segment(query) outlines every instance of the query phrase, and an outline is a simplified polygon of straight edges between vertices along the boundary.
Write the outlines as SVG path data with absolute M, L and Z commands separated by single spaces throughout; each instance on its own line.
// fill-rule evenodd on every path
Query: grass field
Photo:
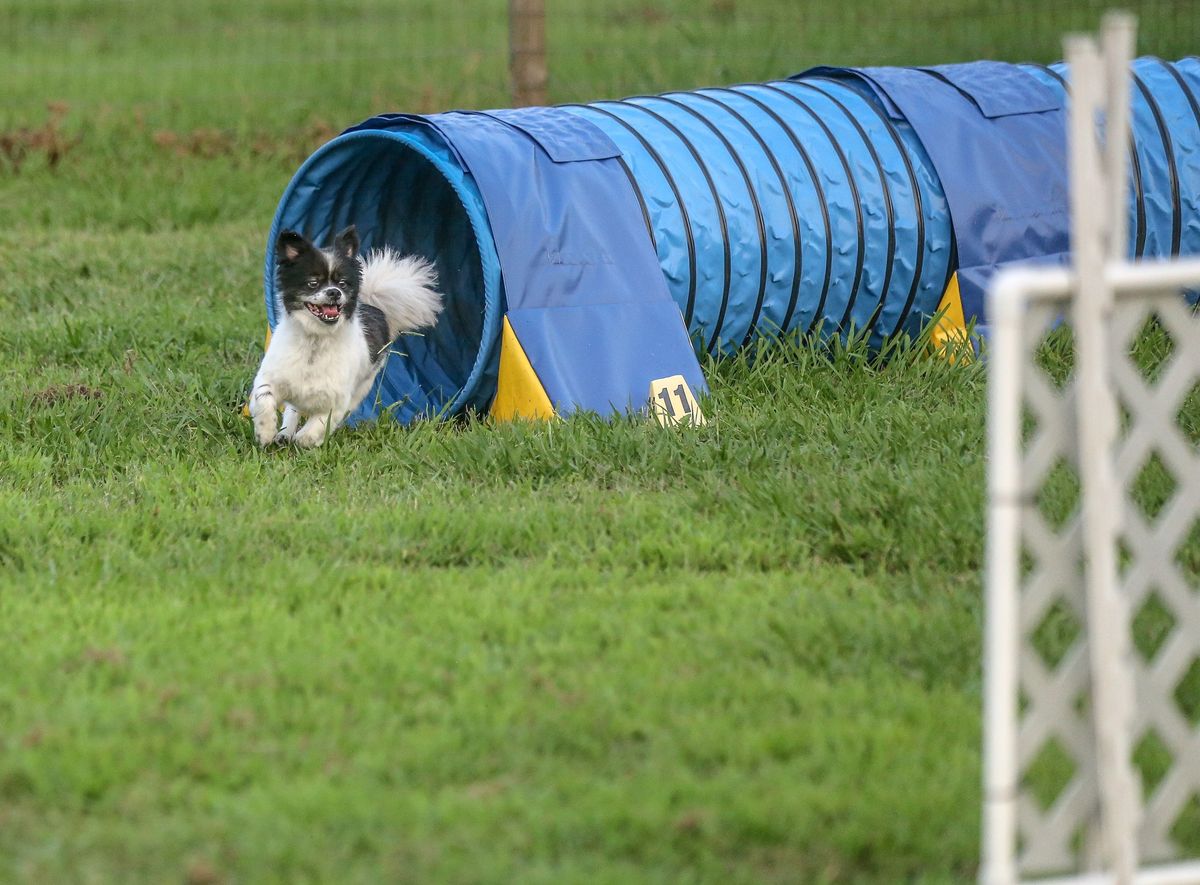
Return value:
M 27 321 L 2 333 L 7 362 L 0 402 L 0 673 L 0 881 L 165 881 L 209 869 L 231 881 L 626 881 L 959 880 L 971 874 L 977 840 L 981 374 L 914 357 L 875 370 L 853 353 L 829 360 L 793 347 L 715 369 L 710 428 L 671 434 L 638 422 L 572 421 L 556 425 L 376 427 L 339 435 L 312 455 L 256 452 L 237 407 L 259 351 L 256 223 L 165 233 L 0 234 L 0 249 L 13 262 L 3 299 L 29 305 Z
M 289 3 L 205 4 L 243 24 L 200 45 L 219 56 L 202 74 L 166 80 L 173 27 L 189 33 L 184 7 L 145 2 L 10 4 L 21 16 L 3 132 L 41 131 L 20 157 L 0 155 L 0 354 L 0 882 L 690 882 L 964 882 L 974 877 L 978 844 L 984 381 L 980 368 L 928 360 L 913 346 L 877 362 L 856 348 L 826 355 L 792 344 L 708 368 L 710 426 L 670 433 L 639 422 L 578 419 L 550 424 L 381 425 L 338 434 L 314 453 L 257 452 L 239 406 L 262 351 L 261 251 L 274 204 L 297 163 L 318 140 L 376 109 L 503 104 L 503 20 L 439 27 L 433 4 L 414 4 L 405 46 L 429 50 L 401 76 L 353 93 L 343 80 L 325 90 L 219 63 L 267 40 Z M 695 24 L 667 2 L 591 13 L 601 30 L 566 29 L 561 41 L 623 38 L 645 47 L 645 65 L 561 42 L 562 98 L 786 73 L 795 66 L 776 37 L 785 4 L 711 4 Z M 766 53 L 722 61 L 722 34 Z M 72 71 L 48 57 L 69 24 Z M 914 54 L 928 48 L 919 26 L 896 20 Z M 1008 22 L 989 39 L 1010 46 L 1020 23 Z M 58 123 L 44 127 L 46 100 L 62 100 Z M 662 46 L 693 46 L 668 64 Z M 875 4 L 846 3 L 848 22 Z M 986 55 L 963 37 L 955 52 Z M 157 101 L 147 84 L 177 97 Z

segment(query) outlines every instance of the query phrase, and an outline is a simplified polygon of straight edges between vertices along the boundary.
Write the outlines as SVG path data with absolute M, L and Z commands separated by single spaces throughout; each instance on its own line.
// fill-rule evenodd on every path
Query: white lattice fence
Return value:
M 1141 781 L 1144 799 L 1137 839 L 1138 855 L 1147 863 L 1163 863 L 1200 855 L 1200 316 L 1177 289 L 1120 292 L 1116 298 L 1110 343 L 1113 384 L 1122 417 L 1113 456 L 1120 493 L 1118 589 L 1127 603 L 1135 697 L 1131 762 Z M 1016 430 L 1011 436 L 1019 481 L 1008 497 L 1016 521 L 1010 555 L 1016 590 L 1015 774 L 1015 830 L 1012 849 L 1020 876 L 1033 878 L 1102 868 L 1098 766 L 1092 710 L 1078 466 L 1078 429 L 1073 335 L 1060 321 L 1070 301 L 1042 282 L 1010 304 L 1019 321 L 994 341 L 991 371 L 1014 375 Z M 1200 881 L 1200 867 L 1184 878 L 1170 881 Z M 1005 353 L 1018 356 L 1018 364 L 1009 366 Z
M 1095 843 L 1098 800 L 1095 778 L 1087 776 L 1096 766 L 1094 738 L 1080 700 L 1089 690 L 1087 638 L 1081 627 L 1087 616 L 1081 564 L 1082 548 L 1078 502 L 1078 460 L 1075 446 L 1076 410 L 1071 341 L 1064 328 L 1052 333 L 1063 306 L 1050 302 L 1032 306 L 1023 319 L 1021 379 L 1025 444 L 1021 454 L 1020 556 L 1023 578 L 1020 593 L 1020 694 L 1023 710 L 1018 737 L 1020 767 L 1026 787 L 1020 799 L 1019 816 L 1022 867 L 1044 870 L 1071 869 L 1077 864 L 1076 854 Z
M 1195 835 L 1200 825 L 1200 628 L 1200 360 L 1200 316 L 1176 292 L 1152 293 L 1118 300 L 1114 313 L 1111 362 L 1117 397 L 1125 417 L 1115 452 L 1116 472 L 1123 496 L 1121 535 L 1123 559 L 1119 583 L 1133 617 L 1135 691 L 1134 756 L 1145 794 L 1145 811 L 1139 835 L 1139 854 L 1150 862 L 1179 858 L 1181 837 L 1196 856 L 1200 852 Z
M 1200 882 L 1200 319 L 1190 287 L 1200 287 L 1200 260 L 1146 264 L 1124 262 L 1125 139 L 1102 134 L 1126 130 L 1128 104 L 1127 65 L 1133 42 L 1133 20 L 1115 15 L 1105 23 L 1103 60 L 1096 41 L 1080 37 L 1066 41 L 1074 79 L 1071 122 L 1072 268 L 1011 271 L 998 277 L 991 294 L 988 613 L 985 736 L 985 834 L 981 881 L 998 885 L 1030 879 L 1148 885 Z

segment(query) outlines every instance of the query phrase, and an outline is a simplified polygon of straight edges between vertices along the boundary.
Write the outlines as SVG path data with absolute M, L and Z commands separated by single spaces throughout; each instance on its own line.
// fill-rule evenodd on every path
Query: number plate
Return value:
M 682 375 L 675 375 L 651 381 L 648 401 L 651 412 L 662 427 L 683 424 L 704 425 L 706 421 L 695 397 Z

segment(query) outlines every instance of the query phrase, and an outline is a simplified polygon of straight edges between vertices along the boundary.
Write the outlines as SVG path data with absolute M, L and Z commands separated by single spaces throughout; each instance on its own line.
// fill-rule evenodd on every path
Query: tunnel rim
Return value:
M 481 333 L 474 361 L 466 379 L 433 417 L 449 417 L 463 410 L 463 402 L 472 400 L 482 378 L 488 371 L 500 332 L 500 318 L 503 313 L 503 287 L 499 262 L 490 223 L 480 194 L 471 194 L 457 178 L 470 179 L 469 167 L 457 160 L 453 146 L 435 129 L 421 130 L 442 141 L 453 162 L 439 156 L 426 145 L 403 129 L 370 128 L 344 132 L 314 150 L 292 176 L 277 205 L 268 234 L 264 262 L 264 294 L 269 328 L 273 330 L 277 321 L 277 297 L 274 277 L 275 245 L 282 227 L 282 218 L 306 179 L 317 165 L 328 162 L 332 154 L 362 149 L 356 142 L 383 142 L 386 148 L 400 147 L 417 155 L 437 172 L 453 192 L 468 221 L 479 258 L 483 283 Z M 495 391 L 487 397 L 489 403 Z

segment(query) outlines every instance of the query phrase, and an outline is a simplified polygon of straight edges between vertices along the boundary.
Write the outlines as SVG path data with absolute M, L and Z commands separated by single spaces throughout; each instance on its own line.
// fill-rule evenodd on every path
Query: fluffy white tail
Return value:
M 401 256 L 389 247 L 371 251 L 364 261 L 360 295 L 361 300 L 380 309 L 386 317 L 390 334 L 393 338 L 399 334 L 433 326 L 443 308 L 442 295 L 436 291 L 437 279 L 435 268 L 424 259 L 414 256 Z

